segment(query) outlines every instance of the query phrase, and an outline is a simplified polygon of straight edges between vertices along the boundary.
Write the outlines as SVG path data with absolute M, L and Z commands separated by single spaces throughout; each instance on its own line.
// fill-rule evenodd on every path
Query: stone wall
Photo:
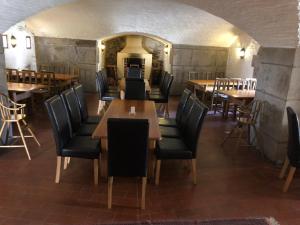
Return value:
M 295 57 L 295 49 L 273 48 L 260 48 L 258 54 L 255 58 L 253 63 L 254 67 L 254 77 L 258 78 L 256 93 L 256 98 L 263 102 L 263 108 L 261 112 L 258 126 L 259 136 L 259 146 L 266 156 L 266 157 L 275 162 L 281 162 L 284 158 L 286 154 L 287 138 L 288 136 L 287 129 L 286 106 L 295 104 L 299 105 L 300 96 L 299 91 L 299 67 L 296 71 L 294 67 Z M 297 105 L 298 112 L 300 112 L 300 107 Z
M 35 37 L 36 51 L 36 59 L 38 67 L 43 64 L 54 65 L 63 64 L 67 68 L 69 67 L 72 72 L 72 68 L 79 67 L 80 69 L 80 80 L 83 84 L 86 91 L 92 92 L 96 91 L 95 83 L 96 61 L 96 41 L 90 40 L 67 39 L 61 38 Z M 66 69 L 66 73 L 71 72 Z
M 180 95 L 185 86 L 186 82 L 188 79 L 188 71 L 205 72 L 210 72 L 214 73 L 217 72 L 221 72 L 225 73 L 226 69 L 228 54 L 228 48 L 218 47 L 195 46 L 183 45 L 173 45 L 172 52 L 172 57 L 171 61 L 172 67 L 172 73 L 175 77 L 172 87 L 171 93 L 174 95 Z

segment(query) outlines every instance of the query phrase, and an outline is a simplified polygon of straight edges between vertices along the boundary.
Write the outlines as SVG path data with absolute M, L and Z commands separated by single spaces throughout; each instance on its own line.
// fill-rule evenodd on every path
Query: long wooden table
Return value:
M 219 90 L 218 93 L 228 96 L 228 98 L 224 105 L 223 112 L 223 116 L 224 118 L 228 118 L 228 114 L 229 104 L 232 103 L 240 104 L 244 103 L 247 104 L 252 101 L 255 97 L 255 90 Z M 234 117 L 236 116 L 235 114 Z
M 47 86 L 45 85 L 39 84 L 35 84 L 19 83 L 7 82 L 8 91 L 11 92 L 12 98 L 15 102 L 31 97 L 31 91 L 40 89 L 47 88 Z
M 154 150 L 156 145 L 156 142 L 161 139 L 161 135 L 157 116 L 156 112 L 155 103 L 152 101 L 127 100 L 126 100 L 117 99 L 112 101 L 104 115 L 92 135 L 92 139 L 101 139 L 101 147 L 104 154 L 102 154 L 102 158 L 104 158 L 103 162 L 106 162 L 105 157 L 106 157 L 105 153 L 107 149 L 107 122 L 108 118 L 129 118 L 144 119 L 148 119 L 149 123 L 149 150 Z M 136 111 L 135 115 L 130 115 L 129 112 L 131 106 L 134 106 Z M 106 176 L 106 172 L 107 166 L 103 163 L 103 166 L 101 170 L 103 175 Z M 150 173 L 154 172 L 152 168 L 149 168 Z M 154 164 L 150 163 L 150 167 Z M 151 152 L 152 155 L 154 151 L 149 151 Z M 151 159 L 151 157 L 148 158 Z

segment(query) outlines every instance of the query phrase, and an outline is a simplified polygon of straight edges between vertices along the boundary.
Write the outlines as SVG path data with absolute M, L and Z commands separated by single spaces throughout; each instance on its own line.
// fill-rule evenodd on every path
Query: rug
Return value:
M 222 219 L 210 220 L 178 220 L 170 221 L 172 220 L 166 221 L 153 221 L 133 222 L 114 223 L 106 224 L 100 224 L 103 225 L 281 225 L 273 218 L 247 218 L 245 219 L 226 219 L 220 220 Z

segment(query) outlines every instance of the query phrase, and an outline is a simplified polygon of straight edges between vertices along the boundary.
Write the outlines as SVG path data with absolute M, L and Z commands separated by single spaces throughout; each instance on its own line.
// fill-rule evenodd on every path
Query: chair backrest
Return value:
M 188 99 L 184 108 L 183 107 L 182 115 L 180 121 L 177 121 L 177 123 L 179 127 L 182 130 L 180 131 L 184 131 L 188 117 L 190 112 L 197 97 L 196 96 L 192 94 Z
M 173 82 L 174 76 L 173 76 L 169 74 L 168 74 L 165 79 L 167 79 L 167 81 L 163 87 L 163 88 L 162 92 L 164 96 L 168 98 L 169 96 L 170 90 Z
M 71 88 L 66 90 L 61 93 L 62 98 L 65 105 L 69 114 L 70 122 L 71 120 L 72 131 L 75 132 L 80 128 L 81 124 L 81 117 L 80 110 L 77 98 L 76 99 L 76 95 L 73 89 Z
M 165 79 L 167 74 L 164 70 L 161 75 L 160 84 L 159 82 L 159 87 L 162 91 L 162 89 L 164 82 Z
M 142 70 L 140 68 L 136 67 L 128 67 L 127 70 L 127 78 L 142 78 Z
M 98 73 L 100 72 L 96 73 L 96 85 L 98 93 L 98 99 L 101 100 L 105 90 L 104 90 L 102 78 L 100 73 Z
M 126 80 L 125 93 L 125 99 L 140 100 L 144 100 L 145 98 L 145 83 L 143 79 L 136 79 L 132 78 L 132 79 L 127 78 Z
M 107 122 L 108 144 L 108 176 L 136 176 L 145 177 L 147 172 L 147 164 L 148 144 L 149 128 L 149 124 L 147 119 L 129 119 L 113 118 L 109 118 Z
M 103 69 L 99 71 L 100 78 L 102 79 L 102 87 L 105 89 L 102 91 L 106 92 L 108 88 L 107 73 L 106 69 L 103 68 Z
M 193 158 L 195 158 L 196 157 L 197 147 L 199 136 L 202 126 L 203 122 L 208 110 L 207 106 L 201 102 L 197 99 L 196 99 L 192 107 L 187 120 L 185 129 L 183 133 L 183 136 L 185 143 L 193 153 Z
M 300 151 L 299 132 L 299 122 L 297 114 L 294 111 L 291 107 L 287 107 L 288 128 L 288 150 L 287 154 L 290 162 L 292 166 L 295 166 L 296 163 L 299 162 L 300 156 Z
M 64 146 L 68 143 L 72 136 L 71 126 L 67 110 L 60 96 L 56 95 L 45 101 L 45 104 L 51 124 L 55 140 L 56 146 L 57 155 L 61 155 L 61 151 Z
M 82 121 L 85 121 L 88 117 L 88 113 L 87 106 L 84 95 L 83 88 L 82 84 L 78 84 L 73 87 L 75 94 L 77 98 L 78 103 L 80 108 L 80 110 Z
M 189 98 L 192 93 L 189 89 L 185 88 L 183 92 L 179 101 L 178 107 L 177 108 L 176 117 L 176 121 L 178 124 L 181 119 L 183 111 Z
M 14 121 L 18 119 L 19 118 L 21 118 L 25 117 L 24 109 L 26 106 L 26 104 L 20 104 L 13 101 L 6 95 L 2 93 L 0 93 L 0 117 L 2 121 L 10 120 L 10 121 L 14 120 Z M 19 114 L 19 117 L 18 116 Z
M 23 81 L 21 82 L 28 83 L 33 84 L 31 83 L 36 83 L 35 80 L 35 71 L 33 70 L 22 70 L 21 72 L 21 76 L 23 79 Z
M 257 83 L 257 79 L 255 78 L 246 78 L 247 84 L 247 85 L 246 89 L 251 90 L 255 90 L 256 88 Z
M 6 69 L 7 79 L 7 81 L 14 82 L 19 82 L 20 78 L 19 80 L 19 73 L 17 69 Z

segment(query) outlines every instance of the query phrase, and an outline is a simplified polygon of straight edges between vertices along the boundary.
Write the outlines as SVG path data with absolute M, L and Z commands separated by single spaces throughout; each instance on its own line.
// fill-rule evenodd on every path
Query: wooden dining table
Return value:
M 123 100 L 117 99 L 112 101 L 104 115 L 92 135 L 93 139 L 101 139 L 101 148 L 103 153 L 102 156 L 103 161 L 102 162 L 103 166 L 101 170 L 103 175 L 106 176 L 107 172 L 107 167 L 105 164 L 106 160 L 107 144 L 108 133 L 107 135 L 107 122 L 108 118 L 121 118 L 144 119 L 148 119 L 149 123 L 149 155 L 150 153 L 149 159 L 152 159 L 155 147 L 156 147 L 156 142 L 161 139 L 161 135 L 159 127 L 158 119 L 156 111 L 155 102 L 146 100 L 145 101 L 137 100 Z M 153 159 L 149 165 L 150 177 L 153 172 Z M 133 115 L 129 113 L 130 109 L 133 105 L 135 108 L 135 114 Z
M 13 101 L 17 102 L 24 99 L 29 98 L 32 96 L 32 91 L 40 89 L 47 88 L 47 86 L 45 85 L 39 84 L 35 84 L 21 83 L 7 82 L 7 87 L 10 94 L 11 92 L 11 94 Z
M 233 90 L 218 90 L 218 93 L 225 95 L 228 97 L 223 107 L 223 116 L 224 118 L 228 118 L 229 105 L 232 103 L 236 105 L 247 104 L 251 102 L 255 97 L 255 90 L 237 90 L 231 89 Z M 236 110 L 234 110 L 234 119 L 236 116 Z

